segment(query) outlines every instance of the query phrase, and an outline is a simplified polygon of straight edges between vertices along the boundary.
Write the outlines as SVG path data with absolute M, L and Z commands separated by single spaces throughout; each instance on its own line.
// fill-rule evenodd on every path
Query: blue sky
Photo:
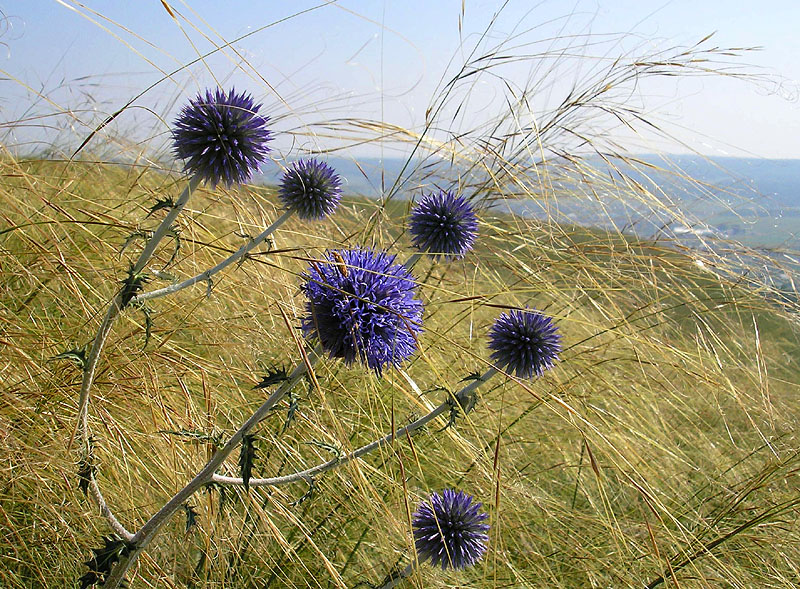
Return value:
M 467 60 L 473 47 L 484 52 L 503 43 L 503 54 L 521 56 L 559 49 L 567 53 L 555 70 L 550 59 L 514 61 L 496 71 L 518 90 L 531 85 L 533 108 L 545 110 L 581 80 L 601 72 L 616 55 L 627 58 L 693 44 L 709 33 L 717 32 L 707 46 L 764 46 L 735 62 L 762 77 L 749 81 L 710 76 L 643 81 L 626 90 L 624 100 L 649 112 L 661 126 L 697 150 L 712 155 L 800 157 L 800 70 L 799 1 L 679 0 L 659 2 L 619 0 L 470 1 L 452 0 L 341 0 L 337 2 L 169 0 L 177 19 L 173 19 L 159 0 L 108 1 L 35 0 L 0 2 L 7 24 L 0 32 L 0 67 L 5 73 L 0 98 L 0 119 L 4 122 L 70 109 L 74 116 L 67 126 L 64 117 L 40 118 L 4 138 L 5 143 L 40 141 L 46 136 L 58 143 L 71 143 L 85 135 L 87 129 L 163 76 L 225 42 L 253 32 L 251 36 L 158 84 L 108 131 L 130 135 L 130 150 L 145 144 L 164 151 L 169 123 L 179 105 L 199 89 L 216 82 L 250 90 L 273 115 L 276 129 L 293 133 L 280 149 L 321 149 L 336 144 L 341 124 L 321 126 L 320 122 L 355 118 L 379 120 L 414 130 L 422 129 L 427 111 L 441 84 Z M 496 76 L 483 75 L 456 97 L 443 118 L 455 133 L 481 125 L 482 117 L 491 118 L 507 96 L 504 83 Z M 657 138 L 644 130 L 637 136 L 621 127 L 610 131 L 634 151 L 685 151 L 686 147 Z M 373 153 L 376 148 L 355 148 L 354 153 Z M 501 6 L 502 10 L 493 26 L 486 29 Z

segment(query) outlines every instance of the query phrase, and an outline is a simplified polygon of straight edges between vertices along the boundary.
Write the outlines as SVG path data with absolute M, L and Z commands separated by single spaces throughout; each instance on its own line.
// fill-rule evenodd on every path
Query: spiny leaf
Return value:
M 98 548 L 91 549 L 94 555 L 84 563 L 90 570 L 78 579 L 81 589 L 87 589 L 97 584 L 103 585 L 110 574 L 115 563 L 119 561 L 120 557 L 127 554 L 130 550 L 131 546 L 124 540 L 109 536 L 101 537 L 105 545 Z
M 308 442 L 302 442 L 305 444 L 314 446 L 326 450 L 334 455 L 338 460 L 342 457 L 344 453 L 341 449 L 334 446 L 330 444 L 315 439 Z
M 193 506 L 185 502 L 182 507 L 186 516 L 186 520 L 185 533 L 188 534 L 197 524 L 196 519 L 198 514 L 195 510 Z
M 81 368 L 85 368 L 86 354 L 86 343 L 82 346 L 73 348 L 52 357 L 51 360 L 65 359 L 73 362 Z
M 78 463 L 78 483 L 79 489 L 83 491 L 84 495 L 88 496 L 88 489 L 91 479 L 93 479 L 96 473 L 96 467 L 94 463 L 94 455 L 93 451 L 94 447 L 94 439 L 90 436 L 88 439 L 88 447 L 85 454 Z
M 126 249 L 137 239 L 141 239 L 145 241 L 152 236 L 152 232 L 148 231 L 143 231 L 139 230 L 141 231 L 136 231 L 127 237 L 119 253 L 120 258 Z
M 163 199 L 157 199 L 155 204 L 151 208 L 147 214 L 145 218 L 149 217 L 151 215 L 157 211 L 163 209 L 170 209 L 174 208 L 175 204 L 171 198 L 168 197 Z
M 181 246 L 180 231 L 177 226 L 173 226 L 167 231 L 166 236 L 173 238 L 174 242 L 174 249 L 172 254 L 162 269 L 162 270 L 166 268 L 172 264 L 176 258 L 180 250 Z
M 313 497 L 316 492 L 316 479 L 313 477 L 309 477 L 305 479 L 309 486 L 308 490 L 300 498 L 290 504 L 293 506 L 298 506 L 305 502 Z
M 130 302 L 143 288 L 143 287 L 150 279 L 143 273 L 134 273 L 132 264 L 128 271 L 128 275 L 122 282 L 123 285 L 120 293 L 121 297 L 120 305 L 121 309 L 125 309 Z
M 443 431 L 448 428 L 454 426 L 460 413 L 467 415 L 473 410 L 477 403 L 477 394 L 473 391 L 463 391 L 455 395 L 450 394 L 446 401 L 450 408 L 450 413 L 448 421 L 440 431 Z
M 287 411 L 287 415 L 280 433 L 282 434 L 286 432 L 294 420 L 295 419 L 295 415 L 299 407 L 299 398 L 290 391 L 287 394 L 289 406 Z
M 239 460 L 240 474 L 245 490 L 249 492 L 249 481 L 251 477 L 253 465 L 256 457 L 256 453 L 254 443 L 255 435 L 245 434 L 242 440 Z
M 162 270 L 171 265 L 177 256 L 181 248 L 180 231 L 177 226 L 171 226 L 164 235 L 173 238 L 174 242 L 174 249 L 169 259 Z M 152 237 L 153 233 L 152 231 L 139 230 L 134 232 L 127 237 L 119 253 L 120 258 L 124 252 L 135 240 L 139 239 L 146 241 Z
M 141 305 L 140 307 L 144 315 L 145 319 L 145 339 L 144 343 L 142 347 L 143 352 L 147 347 L 147 345 L 151 336 L 152 324 L 153 324 L 152 320 L 151 311 L 147 306 Z
M 483 379 L 483 375 L 480 372 L 477 371 L 470 373 L 462 379 L 461 380 L 460 382 L 475 381 L 480 381 Z
M 463 411 L 465 415 L 469 414 L 476 406 L 478 398 L 476 393 L 473 389 L 469 391 L 460 391 L 455 397 L 460 407 Z
M 252 389 L 259 389 L 268 387 L 288 380 L 284 367 L 279 369 L 268 369 L 267 373 L 258 384 L 257 383 Z
M 206 492 L 210 493 L 213 491 L 217 491 L 219 494 L 219 508 L 220 512 L 224 510 L 228 505 L 229 503 L 229 495 L 227 486 L 219 483 L 211 482 L 206 485 L 205 488 Z M 236 498 L 238 496 L 235 494 L 232 495 Z

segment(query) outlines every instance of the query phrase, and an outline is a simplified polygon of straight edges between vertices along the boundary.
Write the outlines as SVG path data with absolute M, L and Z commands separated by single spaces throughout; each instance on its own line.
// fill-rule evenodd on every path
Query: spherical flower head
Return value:
M 433 566 L 441 565 L 442 570 L 448 568 L 463 569 L 476 563 L 485 554 L 488 537 L 489 524 L 482 523 L 488 518 L 488 514 L 479 511 L 483 503 L 473 503 L 473 498 L 463 492 L 446 489 L 440 494 L 432 493 L 428 501 L 423 501 L 412 517 L 412 524 L 418 558 L 423 562 L 430 559 Z
M 495 351 L 490 356 L 498 367 L 514 373 L 521 378 L 529 378 L 534 375 L 541 376 L 545 370 L 552 367 L 561 351 L 561 336 L 551 318 L 533 309 L 511 310 L 500 315 L 490 330 L 489 335 L 490 340 L 489 348 Z
M 307 313 L 301 324 L 305 337 L 318 340 L 331 357 L 343 358 L 348 365 L 358 358 L 379 375 L 386 365 L 397 365 L 414 353 L 417 348 L 416 334 L 422 331 L 423 304 L 416 296 L 417 285 L 408 269 L 403 264 L 394 264 L 395 256 L 379 251 L 358 248 L 328 251 L 323 261 L 311 263 L 303 277 L 305 281 L 301 288 L 308 299 L 306 307 Z
M 283 175 L 278 192 L 279 198 L 286 209 L 293 210 L 301 219 L 318 220 L 332 213 L 336 208 L 341 197 L 341 179 L 330 166 L 315 159 L 297 161 Z
M 423 197 L 412 210 L 409 225 L 413 245 L 421 251 L 433 254 L 434 258 L 442 255 L 449 259 L 462 257 L 471 250 L 477 237 L 477 218 L 471 204 L 465 198 L 454 195 L 450 192 L 441 191 L 437 194 L 431 194 Z
M 199 94 L 184 107 L 176 121 L 172 132 L 175 157 L 185 160 L 184 171 L 199 176 L 213 186 L 222 183 L 228 186 L 233 184 L 246 182 L 266 159 L 269 150 L 266 143 L 273 138 L 266 125 L 268 118 L 257 114 L 262 105 L 255 104 L 253 98 L 244 92 L 238 95 L 233 88 L 227 93 L 217 88 L 215 92 L 206 89 L 205 96 Z

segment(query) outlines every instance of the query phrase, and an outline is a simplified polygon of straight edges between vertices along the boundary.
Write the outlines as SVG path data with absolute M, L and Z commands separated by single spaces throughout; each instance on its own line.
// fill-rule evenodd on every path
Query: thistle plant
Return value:
M 449 259 L 462 258 L 471 250 L 477 237 L 478 222 L 476 214 L 468 200 L 449 191 L 441 191 L 424 196 L 411 211 L 409 226 L 413 244 L 419 251 L 429 253 L 434 259 L 441 256 Z
M 405 584 L 409 587 L 531 585 L 664 586 L 689 578 L 751 586 L 790 584 L 797 551 L 789 525 L 797 514 L 797 449 L 792 434 L 795 331 L 745 283 L 686 264 L 688 253 L 614 230 L 595 232 L 590 198 L 616 225 L 618 210 L 653 212 L 646 223 L 691 218 L 661 179 L 684 173 L 648 157 L 627 157 L 614 129 L 648 121 L 644 103 L 627 99 L 649 76 L 710 72 L 722 52 L 678 48 L 639 55 L 627 38 L 614 39 L 623 52 L 597 50 L 602 36 L 497 36 L 509 21 L 492 20 L 477 44 L 467 35 L 426 108 L 414 106 L 412 125 L 357 114 L 372 111 L 368 98 L 337 97 L 289 77 L 272 87 L 285 93 L 278 113 L 239 86 L 189 92 L 164 129 L 138 129 L 118 143 L 114 132 L 141 114 L 164 82 L 119 107 L 82 144 L 105 135 L 110 143 L 85 161 L 64 161 L 59 150 L 103 110 L 57 109 L 63 136 L 48 135 L 45 153 L 62 161 L 15 160 L 28 146 L 3 145 L 2 287 L 5 355 L 0 426 L 5 452 L 1 586 L 74 584 L 79 587 L 189 585 L 373 587 Z M 411 153 L 395 180 L 389 156 L 377 204 L 352 199 L 334 220 L 350 181 L 339 177 L 326 156 L 278 149 L 280 144 Z M 141 156 L 139 137 L 169 137 L 179 176 L 114 163 Z M 208 68 L 233 55 L 236 79 L 256 79 L 243 38 L 214 43 L 196 62 Z M 237 202 L 231 214 L 217 192 L 248 193 L 240 186 L 273 161 L 285 171 L 271 194 Z M 123 249 L 132 263 L 121 266 L 110 250 L 142 205 L 134 195 L 176 183 L 175 195 L 162 194 Z M 53 129 L 41 110 L 17 122 L 37 134 Z M 70 358 L 84 371 L 78 395 L 71 366 L 45 358 Z M 247 218 L 258 218 L 239 242 L 228 228 Z M 201 70 L 190 62 L 167 74 L 170 82 Z M 71 454 L 64 455 L 62 423 L 75 428 Z M 784 546 L 771 561 L 749 545 Z M 495 99 L 487 110 L 474 89 L 488 88 Z M 511 200 L 525 218 L 498 212 Z M 684 415 L 680 432 L 663 416 Z M 181 26 L 196 17 L 184 11 L 173 16 Z M 277 121 L 293 130 L 286 140 L 278 134 Z
M 302 329 L 307 338 L 319 341 L 330 357 L 343 358 L 348 365 L 359 359 L 379 375 L 387 365 L 397 365 L 412 355 L 417 348 L 417 336 L 421 331 L 423 304 L 416 296 L 417 285 L 406 266 L 394 263 L 396 256 L 367 249 L 333 250 L 327 253 L 324 262 L 312 262 L 307 272 L 303 277 L 305 281 L 301 288 L 308 300 L 306 306 L 307 313 L 302 322 Z
M 185 107 L 176 121 L 172 132 L 175 156 L 185 161 L 184 171 L 192 175 L 196 175 L 213 186 L 222 183 L 228 186 L 246 182 L 267 158 L 270 149 L 266 144 L 273 138 L 267 126 L 269 118 L 257 114 L 261 107 L 246 93 L 236 93 L 235 88 L 227 92 L 217 89 L 213 92 L 208 89 L 204 95 L 200 94 Z
M 422 502 L 412 517 L 416 551 L 420 562 L 430 561 L 432 566 L 441 565 L 442 570 L 449 568 L 462 569 L 473 565 L 483 556 L 489 538 L 486 533 L 489 529 L 489 524 L 483 523 L 489 515 L 480 511 L 483 503 L 473 502 L 473 497 L 463 492 L 446 489 L 440 494 L 433 492 L 427 500 Z
M 561 351 L 561 337 L 551 318 L 535 310 L 513 309 L 497 318 L 489 333 L 490 342 L 489 347 L 493 350 L 491 357 L 499 368 L 504 368 L 521 378 L 530 378 L 535 375 L 540 376 L 556 362 Z
M 332 168 L 325 163 L 314 159 L 295 162 L 284 174 L 281 180 L 278 195 L 286 210 L 295 210 L 299 218 L 306 220 L 319 220 L 333 213 L 337 206 L 341 197 L 341 180 Z
M 104 538 L 104 544 L 87 563 L 90 569 L 81 579 L 82 588 L 101 583 L 110 588 L 119 587 L 131 566 L 177 510 L 186 510 L 187 500 L 198 490 L 211 484 L 254 487 L 283 485 L 317 476 L 393 442 L 401 435 L 414 436 L 433 420 L 445 416 L 449 427 L 476 406 L 476 388 L 504 368 L 523 378 L 539 375 L 552 366 L 560 349 L 560 338 L 550 320 L 537 312 L 513 311 L 500 317 L 490 332 L 493 365 L 484 374 L 468 376 L 466 384 L 425 415 L 387 433 L 353 451 L 308 469 L 274 478 L 253 477 L 254 439 L 259 422 L 326 356 L 349 365 L 360 364 L 380 378 L 386 370 L 399 368 L 422 347 L 424 306 L 411 268 L 420 255 L 427 254 L 438 264 L 465 257 L 473 247 L 478 235 L 478 218 L 469 200 L 445 191 L 423 197 L 410 213 L 409 228 L 416 251 L 404 264 L 396 261 L 398 255 L 368 247 L 330 249 L 321 256 L 307 258 L 308 266 L 300 276 L 300 291 L 307 300 L 299 328 L 307 343 L 300 363 L 289 372 L 277 371 L 257 386 L 276 389 L 226 441 L 222 441 L 205 466 L 134 533 L 127 530 L 116 516 L 98 486 L 87 421 L 89 394 L 97 361 L 113 321 L 126 307 L 176 292 L 203 280 L 210 284 L 213 276 L 250 252 L 293 214 L 306 221 L 321 220 L 334 212 L 341 197 L 342 180 L 329 165 L 316 159 L 300 160 L 285 171 L 277 193 L 285 212 L 258 236 L 209 269 L 179 283 L 145 293 L 148 261 L 192 192 L 201 181 L 229 186 L 246 181 L 267 157 L 272 134 L 266 127 L 267 118 L 256 113 L 261 109 L 248 94 L 210 90 L 200 94 L 181 111 L 173 132 L 175 154 L 185 160 L 185 171 L 192 174 L 188 189 L 155 231 L 107 313 L 84 368 L 78 426 L 84 450 L 81 462 L 81 485 L 89 491 L 118 538 Z M 467 493 L 447 489 L 423 502 L 415 513 L 412 524 L 418 562 L 430 561 L 435 567 L 461 569 L 478 562 L 487 548 L 487 516 Z M 224 476 L 217 472 L 234 450 L 240 448 L 240 477 Z M 411 565 L 404 574 L 393 576 L 391 582 L 398 583 L 414 569 Z
M 423 254 L 427 254 L 434 260 L 441 258 L 448 260 L 463 258 L 473 247 L 478 235 L 478 220 L 471 203 L 464 197 L 455 195 L 451 192 L 440 191 L 422 197 L 411 210 L 408 229 L 412 237 L 412 244 L 418 251 L 409 258 L 405 265 L 412 267 Z

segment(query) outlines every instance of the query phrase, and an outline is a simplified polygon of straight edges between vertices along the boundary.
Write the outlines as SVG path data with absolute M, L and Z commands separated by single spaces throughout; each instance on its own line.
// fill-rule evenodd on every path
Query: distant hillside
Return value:
M 559 200 L 545 203 L 530 201 L 508 203 L 516 213 L 542 217 L 593 227 L 615 227 L 636 235 L 649 238 L 668 235 L 688 239 L 698 236 L 715 236 L 733 239 L 754 247 L 800 247 L 800 160 L 782 160 L 722 157 L 708 158 L 690 155 L 671 156 L 668 162 L 660 156 L 646 154 L 635 157 L 643 163 L 635 166 L 615 160 L 617 169 L 655 193 L 674 203 L 674 213 L 637 202 L 621 200 L 616 194 L 604 193 L 587 198 L 579 178 L 562 177 L 555 183 L 559 190 Z M 346 192 L 376 198 L 389 192 L 402 173 L 402 182 L 395 195 L 400 198 L 409 198 L 436 184 L 449 185 L 449 179 L 458 177 L 460 172 L 449 163 L 437 160 L 407 162 L 402 157 L 353 159 L 329 157 L 327 161 L 346 179 Z M 260 180 L 268 185 L 279 182 L 280 167 L 273 166 L 265 170 Z M 608 174 L 607 165 L 599 158 L 585 160 L 600 173 Z

